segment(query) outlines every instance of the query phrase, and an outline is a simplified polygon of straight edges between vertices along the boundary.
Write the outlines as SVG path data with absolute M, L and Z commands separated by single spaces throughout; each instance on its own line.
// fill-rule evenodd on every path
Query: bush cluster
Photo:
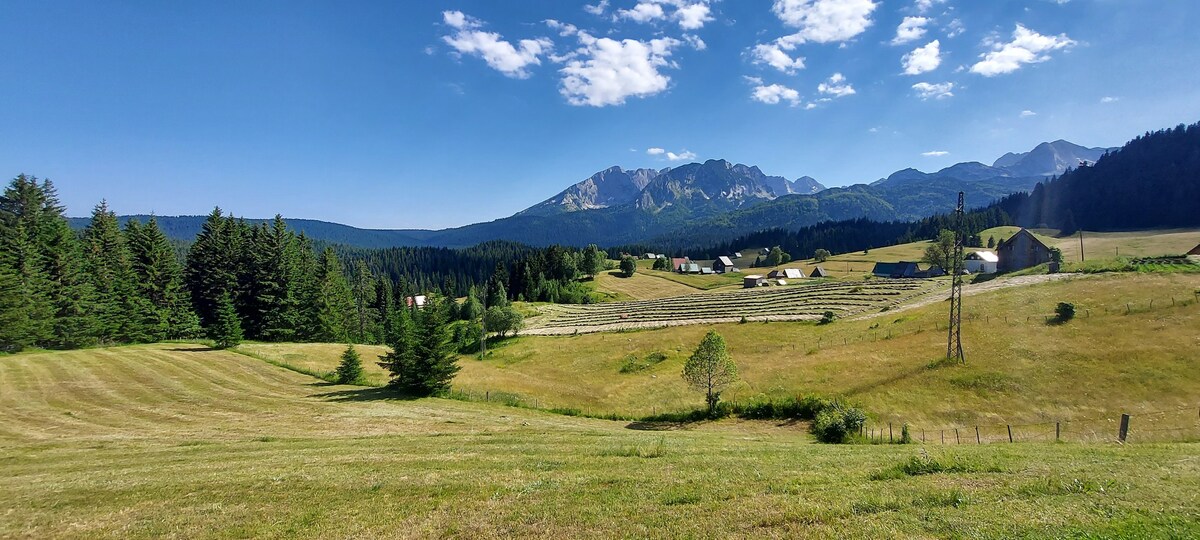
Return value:
M 847 442 L 860 431 L 867 418 L 864 411 L 856 407 L 851 407 L 835 400 L 828 406 L 822 409 L 817 413 L 812 425 L 812 432 L 820 442 L 837 444 Z

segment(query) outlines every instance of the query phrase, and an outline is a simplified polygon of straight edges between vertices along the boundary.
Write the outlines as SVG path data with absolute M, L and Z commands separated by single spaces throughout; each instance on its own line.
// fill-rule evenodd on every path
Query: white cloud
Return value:
M 616 17 L 632 20 L 639 23 L 645 23 L 666 18 L 665 12 L 660 4 L 652 1 L 648 2 L 641 2 L 635 5 L 633 9 L 621 9 L 616 12 Z
M 691 34 L 685 34 L 682 36 L 684 41 L 698 51 L 704 51 L 707 47 L 706 43 L 699 37 Z
M 449 45 L 459 54 L 480 57 L 491 67 L 507 76 L 515 78 L 528 78 L 530 74 L 527 68 L 532 65 L 540 65 L 539 56 L 550 52 L 554 44 L 549 39 L 541 38 L 520 40 L 516 46 L 502 39 L 500 34 L 478 30 L 483 23 L 458 11 L 444 11 L 443 15 L 444 23 L 455 29 L 453 35 L 443 36 L 443 41 Z
M 679 153 L 671 152 L 659 147 L 646 148 L 646 154 L 653 156 L 661 156 L 670 161 L 693 160 L 698 156 L 693 152 L 687 151 L 686 149 Z
M 576 34 L 578 30 L 577 27 L 571 24 L 558 21 L 554 19 L 546 19 L 544 22 L 551 28 L 559 31 L 559 35 L 564 37 Z
M 953 38 L 964 33 L 965 31 L 965 25 L 961 20 L 956 18 L 947 23 L 944 29 L 946 32 L 946 38 Z
M 870 15 L 877 5 L 873 0 L 775 0 L 772 10 L 785 25 L 800 29 L 791 38 L 798 42 L 807 42 L 828 43 L 848 40 L 864 32 L 872 23 Z
M 936 4 L 944 3 L 947 0 L 916 0 L 914 5 L 918 12 L 923 13 L 928 11 Z
M 853 87 L 849 84 L 841 73 L 834 73 L 827 81 L 818 85 L 818 92 L 836 97 L 843 97 L 855 94 L 856 92 Z
M 702 28 L 708 22 L 713 20 L 710 14 L 711 10 L 706 2 L 689 3 L 684 2 L 677 5 L 677 9 L 674 16 L 681 28 L 685 30 L 696 30 Z
M 1110 96 L 1105 96 L 1100 99 L 1100 103 L 1105 104 L 1113 103 L 1118 101 L 1119 99 L 1118 97 Z
M 934 70 L 940 65 L 941 61 L 939 40 L 934 40 L 926 45 L 915 49 L 902 57 L 902 65 L 904 68 L 904 73 L 908 75 L 916 75 Z
M 1037 115 L 1037 113 L 1031 110 L 1024 110 L 1019 113 L 1019 117 L 1021 118 L 1025 118 L 1032 117 Z
M 939 157 L 944 156 L 949 154 L 949 151 L 938 150 L 932 151 L 924 152 L 920 155 L 927 157 Z
M 935 99 L 942 99 L 955 96 L 952 91 L 955 86 L 953 82 L 935 83 L 920 82 L 912 85 L 912 88 L 917 91 L 918 95 L 922 100 Z
M 645 42 L 631 39 L 619 41 L 608 38 L 595 38 L 584 32 L 578 32 L 582 46 L 560 71 L 562 78 L 560 92 L 573 105 L 586 105 L 598 107 L 623 104 L 628 97 L 645 97 L 659 93 L 667 89 L 670 79 L 658 70 L 664 67 L 675 67 L 668 59 L 674 48 L 683 43 L 673 38 L 660 38 Z
M 756 101 L 767 104 L 777 104 L 782 101 L 786 101 L 792 106 L 797 106 L 801 103 L 798 91 L 779 84 L 764 85 L 760 84 L 752 90 L 751 98 Z
M 621 9 L 616 11 L 615 18 L 624 18 L 640 23 L 647 23 L 655 21 L 669 19 L 673 20 L 684 30 L 698 30 L 713 19 L 710 6 L 708 4 L 709 0 L 641 0 L 631 9 Z
M 585 4 L 583 8 L 588 13 L 599 16 L 604 14 L 607 9 L 609 4 L 609 0 L 601 0 L 597 4 L 591 5 Z
M 769 44 L 758 44 L 752 50 L 752 54 L 754 58 L 753 62 L 758 63 L 767 64 L 784 73 L 793 74 L 795 70 L 805 68 L 804 57 L 800 56 L 793 57 L 784 50 L 793 50 L 795 45 L 789 45 L 788 43 L 779 41 Z
M 924 36 L 926 32 L 925 26 L 930 20 L 924 17 L 905 17 L 897 28 L 896 35 L 892 40 L 890 44 L 897 45 L 917 40 Z
M 1023 64 L 1040 63 L 1050 59 L 1048 52 L 1071 47 L 1077 43 L 1063 34 L 1056 36 L 1046 36 L 1030 30 L 1018 24 L 1012 35 L 1012 40 L 1005 43 L 997 43 L 991 40 L 985 40 L 985 44 L 990 44 L 993 50 L 980 56 L 984 59 L 970 67 L 970 71 L 988 77 L 1009 73 L 1018 70 Z

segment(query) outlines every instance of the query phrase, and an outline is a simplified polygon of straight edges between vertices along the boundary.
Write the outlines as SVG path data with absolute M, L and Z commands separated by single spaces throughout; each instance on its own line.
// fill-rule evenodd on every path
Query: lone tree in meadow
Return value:
M 721 392 L 729 385 L 738 380 L 737 368 L 727 350 L 724 338 L 714 331 L 709 331 L 684 366 L 682 375 L 685 381 L 696 390 L 705 392 L 708 410 L 711 414 L 716 408 Z
M 581 272 L 592 278 L 603 269 L 605 258 L 605 254 L 594 244 L 589 244 L 582 253 L 579 269 Z
M 816 262 L 824 262 L 832 255 L 828 250 L 821 248 L 814 250 L 814 257 L 813 257 Z M 864 250 L 864 254 L 867 252 Z
M 360 381 L 363 375 L 362 363 L 359 355 L 352 345 L 348 345 L 347 349 L 343 353 L 341 357 L 341 362 L 335 373 L 336 382 L 340 384 L 355 384 Z
M 625 256 L 621 259 L 620 268 L 625 277 L 629 277 L 633 276 L 637 268 L 637 262 L 632 256 Z
M 946 229 L 940 231 L 938 238 L 933 241 L 926 249 L 921 261 L 931 265 L 936 265 L 948 273 L 953 272 L 954 268 L 955 238 L 955 232 Z
M 219 349 L 227 349 L 239 345 L 243 338 L 243 333 L 240 320 L 228 293 L 224 293 L 218 299 L 216 307 L 216 321 L 210 328 L 210 337 L 214 342 L 215 347 Z

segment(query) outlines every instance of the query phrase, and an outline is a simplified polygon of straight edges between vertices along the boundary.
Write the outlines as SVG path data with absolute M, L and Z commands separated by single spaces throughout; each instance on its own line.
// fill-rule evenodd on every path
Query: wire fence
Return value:
M 903 430 L 907 428 L 910 442 L 937 445 L 984 444 L 1032 442 L 1073 442 L 1094 443 L 1113 442 L 1128 443 L 1200 441 L 1200 406 L 1186 406 L 1170 409 L 1094 416 L 1042 422 L 1005 424 L 980 424 L 948 426 L 925 426 L 892 422 L 888 423 L 873 423 L 863 426 L 860 435 L 865 441 L 876 444 L 899 443 L 903 438 Z

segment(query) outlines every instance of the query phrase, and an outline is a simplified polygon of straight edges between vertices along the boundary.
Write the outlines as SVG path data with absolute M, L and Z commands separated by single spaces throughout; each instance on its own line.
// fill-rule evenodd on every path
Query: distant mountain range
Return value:
M 718 159 L 671 168 L 626 170 L 616 166 L 600 171 L 542 202 L 506 218 L 444 230 L 384 230 L 362 229 L 315 220 L 288 219 L 290 226 L 314 239 L 362 247 L 421 246 L 465 247 L 489 240 L 509 240 L 534 245 L 595 243 L 606 246 L 650 242 L 683 234 L 701 241 L 719 241 L 767 228 L 795 229 L 825 221 L 861 218 L 880 220 L 913 220 L 953 208 L 958 191 L 965 191 L 968 207 L 980 207 L 1011 193 L 1031 190 L 1036 184 L 1085 162 L 1094 162 L 1111 148 L 1087 148 L 1061 140 L 1038 145 L 1029 152 L 1004 154 L 991 165 L 975 162 L 960 163 L 932 173 L 907 168 L 871 183 L 829 189 L 808 175 L 793 180 L 763 173 L 759 168 Z M 157 217 L 168 236 L 189 241 L 199 232 L 204 216 Z M 86 226 L 87 219 L 73 218 L 73 226 Z M 122 216 L 144 220 L 149 216 Z

